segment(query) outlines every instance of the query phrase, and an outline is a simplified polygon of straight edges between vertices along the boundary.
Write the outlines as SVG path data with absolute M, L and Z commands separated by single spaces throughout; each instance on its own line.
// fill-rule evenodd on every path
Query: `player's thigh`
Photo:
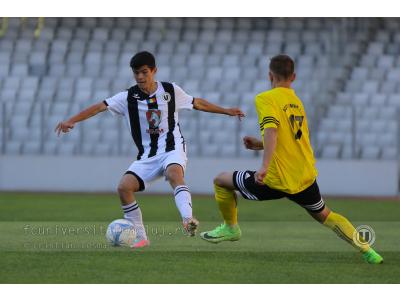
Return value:
M 250 200 L 272 200 L 284 198 L 287 194 L 285 193 L 271 188 L 266 185 L 261 185 L 255 182 L 255 171 L 251 171 L 247 170 L 248 171 L 235 171 L 232 176 L 235 189 L 239 191 L 244 198 Z
M 317 182 L 315 181 L 312 185 L 301 192 L 293 195 L 288 196 L 288 198 L 307 210 L 308 213 L 315 219 L 323 222 L 330 211 L 326 206 L 324 201 L 321 196 Z
M 151 158 L 133 162 L 125 174 L 130 175 L 136 178 L 141 185 L 140 191 L 144 190 L 153 182 L 158 179 L 162 177 L 162 165 L 159 157 L 156 157 Z

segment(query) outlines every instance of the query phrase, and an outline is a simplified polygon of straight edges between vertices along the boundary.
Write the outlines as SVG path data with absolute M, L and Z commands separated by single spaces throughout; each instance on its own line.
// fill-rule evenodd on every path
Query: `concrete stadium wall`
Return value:
M 121 176 L 130 164 L 132 159 L 128 157 L 113 158 L 105 157 L 70 157 L 48 156 L 0 156 L 0 190 L 37 191 L 106 192 L 114 192 Z M 365 161 L 321 160 L 316 164 L 319 171 L 318 180 L 322 194 L 329 195 L 385 196 L 397 196 L 399 191 L 398 186 L 399 178 L 397 161 Z M 187 182 L 192 192 L 200 194 L 211 194 L 213 186 L 212 182 L 215 175 L 222 171 L 243 170 L 254 170 L 258 167 L 259 159 L 217 159 L 191 158 L 189 162 L 186 177 Z M 147 193 L 170 193 L 170 187 L 168 183 L 163 180 L 159 180 L 148 189 Z

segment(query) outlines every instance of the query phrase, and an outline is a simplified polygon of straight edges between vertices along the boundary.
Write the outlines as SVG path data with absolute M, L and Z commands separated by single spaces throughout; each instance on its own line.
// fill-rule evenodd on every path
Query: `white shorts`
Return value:
M 172 164 L 179 164 L 185 172 L 187 161 L 187 157 L 185 152 L 181 150 L 173 150 L 173 151 L 162 153 L 150 158 L 146 158 L 133 162 L 130 166 L 125 174 L 131 174 L 135 176 L 138 180 L 140 185 L 140 192 L 147 188 L 150 183 L 163 177 L 168 166 Z

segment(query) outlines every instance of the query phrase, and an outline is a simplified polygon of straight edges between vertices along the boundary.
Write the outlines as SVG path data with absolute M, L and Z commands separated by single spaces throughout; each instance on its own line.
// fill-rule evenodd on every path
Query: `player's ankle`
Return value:
M 237 223 L 225 222 L 225 225 L 229 227 L 231 229 L 236 229 L 238 227 L 238 223 L 236 222 Z
M 364 254 L 368 252 L 373 248 L 369 247 L 365 249 L 360 249 L 360 251 L 363 255 Z

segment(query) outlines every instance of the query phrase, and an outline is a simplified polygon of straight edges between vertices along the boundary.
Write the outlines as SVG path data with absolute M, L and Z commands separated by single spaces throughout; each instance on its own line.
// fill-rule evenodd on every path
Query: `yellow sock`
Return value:
M 333 230 L 340 238 L 344 240 L 350 244 L 359 251 L 364 252 L 368 251 L 370 247 L 367 243 L 354 243 L 353 236 L 356 230 L 352 224 L 350 223 L 348 219 L 339 214 L 332 212 L 330 212 L 323 224 Z
M 226 189 L 217 185 L 214 185 L 215 194 L 215 198 L 218 204 L 219 208 L 220 211 L 226 224 L 231 225 L 236 225 L 237 223 L 237 201 L 235 192 L 231 190 Z

